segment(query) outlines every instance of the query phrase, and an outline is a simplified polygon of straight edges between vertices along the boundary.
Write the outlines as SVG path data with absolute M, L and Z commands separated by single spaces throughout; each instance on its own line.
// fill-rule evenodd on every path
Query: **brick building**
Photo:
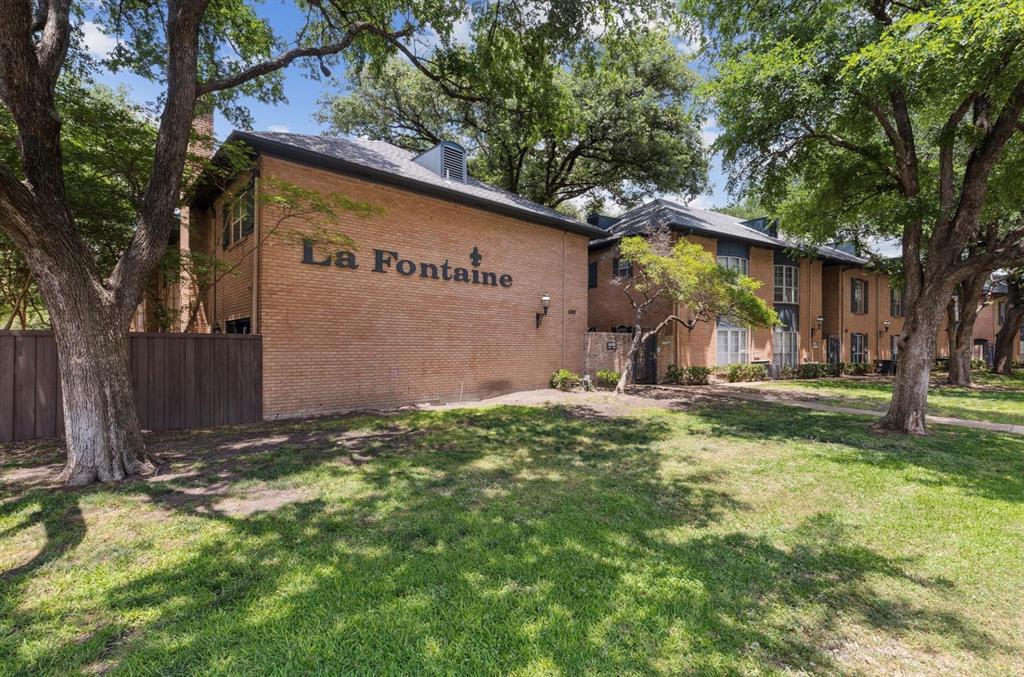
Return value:
M 669 365 L 724 365 L 741 362 L 762 362 L 780 367 L 809 362 L 872 362 L 893 360 L 896 338 L 902 329 L 903 307 L 900 290 L 892 285 L 887 274 L 871 269 L 868 260 L 842 248 L 819 247 L 809 252 L 781 236 L 769 219 L 743 220 L 719 213 L 692 208 L 664 200 L 656 200 L 615 218 L 593 216 L 590 222 L 603 228 L 605 235 L 591 242 L 589 257 L 589 307 L 588 326 L 591 331 L 629 331 L 634 313 L 618 279 L 630 273 L 618 256 L 618 244 L 622 237 L 648 232 L 653 228 L 669 227 L 674 236 L 699 244 L 717 257 L 719 264 L 738 269 L 763 284 L 757 293 L 777 310 L 783 325 L 774 329 L 734 327 L 725 322 L 699 324 L 692 332 L 677 324 L 665 328 L 646 348 L 646 359 L 656 363 L 649 376 L 662 378 Z M 647 320 L 652 327 L 672 309 L 664 303 L 648 312 Z M 944 330 L 938 337 L 938 356 L 949 354 Z
M 264 415 L 269 418 L 335 412 L 346 409 L 477 398 L 522 389 L 544 387 L 555 369 L 582 369 L 582 339 L 587 327 L 586 263 L 589 240 L 602 231 L 467 176 L 464 150 L 448 142 L 418 156 L 382 142 L 275 133 L 234 132 L 227 141 L 245 144 L 255 154 L 253 169 L 224 181 L 203 183 L 189 206 L 188 247 L 228 264 L 199 286 L 192 329 L 262 334 Z

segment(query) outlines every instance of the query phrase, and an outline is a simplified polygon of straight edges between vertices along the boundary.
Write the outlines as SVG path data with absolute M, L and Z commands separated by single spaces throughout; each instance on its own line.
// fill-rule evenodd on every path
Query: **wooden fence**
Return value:
M 262 361 L 261 336 L 255 335 L 132 333 L 129 337 L 129 358 L 138 414 L 142 428 L 153 431 L 209 427 L 262 420 Z M 64 436 L 63 416 L 56 348 L 52 331 L 0 331 L 0 442 Z

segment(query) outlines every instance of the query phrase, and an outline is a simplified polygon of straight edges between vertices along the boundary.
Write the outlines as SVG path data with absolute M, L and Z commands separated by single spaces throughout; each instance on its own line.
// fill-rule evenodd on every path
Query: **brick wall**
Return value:
M 578 372 L 583 368 L 583 336 L 587 328 L 587 238 L 452 202 L 268 157 L 261 158 L 262 177 L 279 177 L 325 194 L 336 193 L 383 208 L 385 213 L 365 218 L 342 210 L 331 220 L 291 221 L 266 239 L 259 254 L 259 323 L 264 349 L 264 407 L 267 417 L 313 414 L 424 401 L 452 401 L 546 386 L 553 371 L 564 366 Z M 393 265 L 388 273 L 374 273 L 374 249 L 395 251 L 405 260 L 472 268 L 469 257 L 475 245 L 483 257 L 479 270 L 510 274 L 514 280 L 509 288 L 469 284 L 401 275 Z M 302 264 L 302 235 L 315 237 L 318 229 L 351 237 L 356 246 L 357 269 Z M 544 292 L 552 296 L 548 315 L 537 328 L 535 320 Z M 275 207 L 265 206 L 258 217 L 264 227 L 281 215 Z M 222 309 L 242 299 L 226 292 L 217 297 Z M 322 245 L 314 250 L 319 258 L 331 253 Z
M 587 332 L 584 337 L 584 364 L 582 373 L 593 376 L 597 371 L 604 370 L 623 371 L 627 363 L 631 338 L 629 334 L 606 332 Z M 608 345 L 614 345 L 610 350 Z

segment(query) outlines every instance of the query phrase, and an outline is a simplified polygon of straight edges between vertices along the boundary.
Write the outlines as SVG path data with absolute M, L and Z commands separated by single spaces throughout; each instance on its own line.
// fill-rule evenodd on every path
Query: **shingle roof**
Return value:
M 603 231 L 515 194 L 468 177 L 466 183 L 447 180 L 414 161 L 416 154 L 382 141 L 274 132 L 248 132 L 235 130 L 226 141 L 241 141 L 263 152 L 367 177 L 501 212 L 518 216 L 592 237 L 601 235 Z
M 724 214 L 685 206 L 666 199 L 657 199 L 627 212 L 601 236 L 592 240 L 591 245 L 598 245 L 643 232 L 653 227 L 665 226 L 675 229 L 685 229 L 696 233 L 734 239 L 774 249 L 806 249 L 802 244 L 794 240 L 773 236 L 746 225 L 743 220 Z M 863 266 L 868 260 L 833 247 L 821 246 L 815 248 L 816 254 L 823 259 Z

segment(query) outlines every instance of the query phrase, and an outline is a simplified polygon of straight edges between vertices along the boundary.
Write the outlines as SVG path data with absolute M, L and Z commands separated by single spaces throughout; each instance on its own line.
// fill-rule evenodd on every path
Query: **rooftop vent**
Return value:
M 768 217 L 760 217 L 745 221 L 741 222 L 745 226 L 773 237 L 778 237 L 779 229 L 779 223 L 777 219 L 772 219 Z
M 447 180 L 462 182 L 467 181 L 466 154 L 465 149 L 459 144 L 449 141 L 445 141 L 416 157 L 414 161 Z
M 595 226 L 604 230 L 608 230 L 621 219 L 618 217 L 613 217 L 598 213 L 590 213 L 587 218 L 587 222 L 591 225 Z

